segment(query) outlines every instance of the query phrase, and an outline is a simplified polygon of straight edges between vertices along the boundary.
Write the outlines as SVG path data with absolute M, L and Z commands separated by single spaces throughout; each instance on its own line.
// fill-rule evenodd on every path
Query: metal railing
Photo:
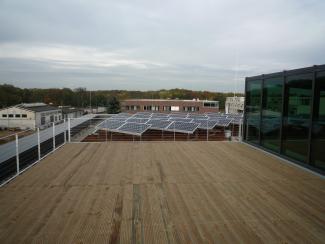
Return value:
M 111 129 L 107 129 L 106 120 L 110 115 L 101 115 L 101 117 L 95 117 L 84 123 L 79 123 L 79 125 L 69 130 L 69 142 L 93 142 L 128 141 L 203 141 L 226 141 L 230 140 L 241 141 L 242 137 L 242 120 L 238 123 L 231 123 L 228 127 L 217 126 L 212 129 L 197 129 L 192 133 L 185 133 L 169 130 L 164 130 L 150 129 L 150 128 L 141 135 L 137 135 L 130 133 L 124 133 Z M 79 120 L 79 118 L 71 119 L 71 123 Z
M 241 141 L 243 129 L 242 128 L 242 123 L 236 124 L 232 124 L 226 128 L 218 127 L 211 129 L 196 129 L 193 134 L 182 133 L 175 131 L 169 131 L 149 129 L 140 136 L 111 131 L 105 127 L 105 121 L 112 115 L 106 114 L 91 114 L 78 118 L 72 118 L 56 124 L 52 122 L 52 126 L 42 130 L 40 129 L 24 131 L 0 138 L 0 187 L 4 185 L 39 162 L 44 158 L 68 142 L 93 142 L 128 141 L 201 141 L 240 140 Z
M 86 123 L 97 115 L 87 115 L 75 120 L 71 121 L 71 119 L 66 120 L 59 123 L 52 123 L 52 126 L 42 130 L 38 128 L 35 130 L 28 130 L 20 132 L 0 138 L 0 187 L 7 183 L 37 163 L 45 157 L 62 146 L 68 141 L 70 140 L 71 130 L 75 130 L 81 124 Z

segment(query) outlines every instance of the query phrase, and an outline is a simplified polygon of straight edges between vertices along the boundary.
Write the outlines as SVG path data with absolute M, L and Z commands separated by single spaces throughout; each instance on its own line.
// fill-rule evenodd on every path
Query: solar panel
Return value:
M 117 132 L 124 133 L 134 135 L 141 135 L 152 126 L 148 124 L 138 123 L 126 123 L 120 127 L 115 131 Z
M 114 115 L 110 117 L 108 118 L 110 119 L 125 119 L 130 117 L 130 115 L 124 115 L 116 114 L 118 115 Z
M 186 113 L 172 113 L 168 115 L 170 116 L 168 117 L 173 118 L 186 118 L 188 114 Z
M 184 133 L 192 133 L 197 129 L 199 125 L 198 123 L 178 122 L 174 122 L 168 126 L 167 129 L 167 130 L 172 131 Z
M 202 114 L 190 114 L 186 117 L 188 118 L 197 119 L 208 119 L 208 117 L 206 115 Z
M 136 118 L 149 119 L 151 116 L 151 114 L 136 114 L 132 116 L 132 118 Z
M 127 122 L 140 123 L 144 123 L 148 122 L 149 119 L 145 118 L 138 118 L 132 117 L 128 119 L 127 118 Z
M 219 126 L 228 127 L 231 122 L 231 119 L 225 118 L 221 118 L 223 119 L 218 119 L 217 122 L 217 126 Z
M 193 123 L 198 123 L 199 125 L 199 127 L 197 128 L 204 129 L 212 129 L 217 125 L 218 121 L 216 120 L 205 120 L 199 119 L 195 119 L 194 118 Z
M 116 129 L 123 125 L 125 122 L 126 121 L 114 120 L 107 120 L 105 121 L 101 124 L 102 128 L 111 129 L 111 130 Z
M 243 114 L 226 114 L 227 118 L 243 118 Z
M 109 118 L 106 120 L 111 121 L 109 120 L 116 121 L 125 121 L 129 118 L 127 117 L 112 117 L 114 118 Z
M 149 124 L 152 126 L 149 128 L 154 129 L 162 130 L 168 127 L 172 122 L 173 121 L 164 120 L 154 119 L 147 121 L 147 124 Z
M 169 118 L 169 121 L 186 122 L 192 122 L 193 119 L 189 118 Z
M 242 123 L 243 119 L 244 118 L 238 117 L 236 118 L 232 118 L 231 121 L 232 124 L 238 124 Z
M 117 114 L 116 113 L 117 116 L 122 117 L 122 116 L 125 117 L 131 116 L 131 114 L 127 113 L 122 113 L 124 112 Z M 115 116 L 115 115 L 114 115 L 114 116 Z
M 152 117 L 168 117 L 168 114 L 162 113 L 154 113 L 153 112 Z

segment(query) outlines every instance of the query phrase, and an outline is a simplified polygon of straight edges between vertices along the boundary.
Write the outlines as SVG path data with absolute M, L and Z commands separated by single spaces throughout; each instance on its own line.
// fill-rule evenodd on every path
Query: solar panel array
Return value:
M 139 112 L 134 114 L 124 113 L 115 114 L 108 119 L 101 123 L 98 127 L 117 132 L 140 135 L 149 129 L 165 130 L 174 131 L 185 133 L 193 133 L 197 128 L 204 129 L 212 129 L 217 126 L 223 127 L 227 127 L 231 124 L 240 124 L 243 120 L 243 114 L 233 114 L 211 113 L 200 114 L 175 112 L 171 113 L 161 113 Z
M 147 122 L 147 124 L 151 125 L 150 129 L 155 129 L 162 130 L 167 128 L 172 122 L 173 121 L 164 120 L 156 119 L 152 119 Z
M 147 130 L 151 127 L 150 126 L 149 124 L 139 123 L 132 123 L 126 122 L 128 123 L 125 123 L 120 127 L 117 129 L 117 132 L 136 135 L 141 135 Z
M 167 127 L 167 130 L 172 131 L 180 132 L 185 133 L 192 133 L 197 129 L 199 125 L 198 123 L 186 122 L 179 122 L 175 121 Z

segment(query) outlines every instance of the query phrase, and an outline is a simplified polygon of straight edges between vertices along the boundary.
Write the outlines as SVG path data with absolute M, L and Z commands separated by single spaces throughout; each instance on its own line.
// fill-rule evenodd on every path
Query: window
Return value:
M 261 137 L 261 144 L 267 148 L 280 153 L 280 130 L 282 115 L 282 100 L 283 84 L 283 80 L 282 76 L 277 78 L 272 78 L 264 80 L 263 94 L 262 111 Z
M 151 109 L 153 111 L 159 111 L 159 106 L 152 106 Z
M 44 125 L 45 123 L 45 116 L 42 116 L 41 119 L 41 125 Z
M 22 116 L 19 114 L 15 114 L 15 118 L 20 118 Z
M 13 118 L 15 116 L 13 114 L 9 114 L 9 118 Z
M 27 118 L 27 114 L 22 114 L 22 118 Z
M 260 121 L 260 117 L 261 93 L 262 85 L 261 80 L 258 80 L 254 81 L 247 81 L 247 87 L 246 94 L 247 98 L 246 109 L 246 140 L 255 143 L 259 143 Z
M 180 109 L 180 107 L 178 106 L 171 106 L 171 111 L 179 111 Z
M 151 109 L 152 106 L 144 106 L 144 110 L 150 110 L 151 112 L 152 107 Z
M 204 102 L 203 105 L 205 107 L 218 107 L 218 102 L 210 101 L 208 102 Z
M 292 158 L 303 162 L 307 162 L 308 150 L 308 141 L 311 109 L 312 73 L 308 73 L 306 74 L 288 76 L 286 81 L 285 96 L 285 101 L 283 136 L 283 153 L 288 156 Z
M 163 111 L 171 111 L 171 106 L 163 106 Z
M 125 106 L 125 108 L 126 110 L 130 110 L 130 106 Z
M 50 117 L 50 122 L 54 122 L 54 116 L 52 114 Z
M 3 118 L 7 118 L 7 114 L 2 114 L 2 116 Z
M 325 147 L 325 71 L 317 73 L 315 83 L 315 97 L 314 108 L 313 125 L 312 129 L 311 154 L 311 161 L 314 166 L 320 168 L 325 169 L 325 155 L 324 151 Z
M 198 107 L 190 106 L 185 106 L 184 108 L 183 106 L 183 111 L 188 112 L 193 112 L 198 111 Z

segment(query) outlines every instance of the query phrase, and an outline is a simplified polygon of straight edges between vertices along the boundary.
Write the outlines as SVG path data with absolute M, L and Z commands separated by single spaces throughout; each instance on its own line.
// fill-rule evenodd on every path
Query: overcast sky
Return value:
M 243 91 L 244 77 L 265 73 L 325 63 L 325 0 L 247 0 L 243 1 L 225 0 L 114 0 L 0 0 L 0 83 L 8 83 L 23 87 L 85 87 L 92 90 L 103 89 L 117 89 L 140 90 L 179 88 L 220 91 Z

